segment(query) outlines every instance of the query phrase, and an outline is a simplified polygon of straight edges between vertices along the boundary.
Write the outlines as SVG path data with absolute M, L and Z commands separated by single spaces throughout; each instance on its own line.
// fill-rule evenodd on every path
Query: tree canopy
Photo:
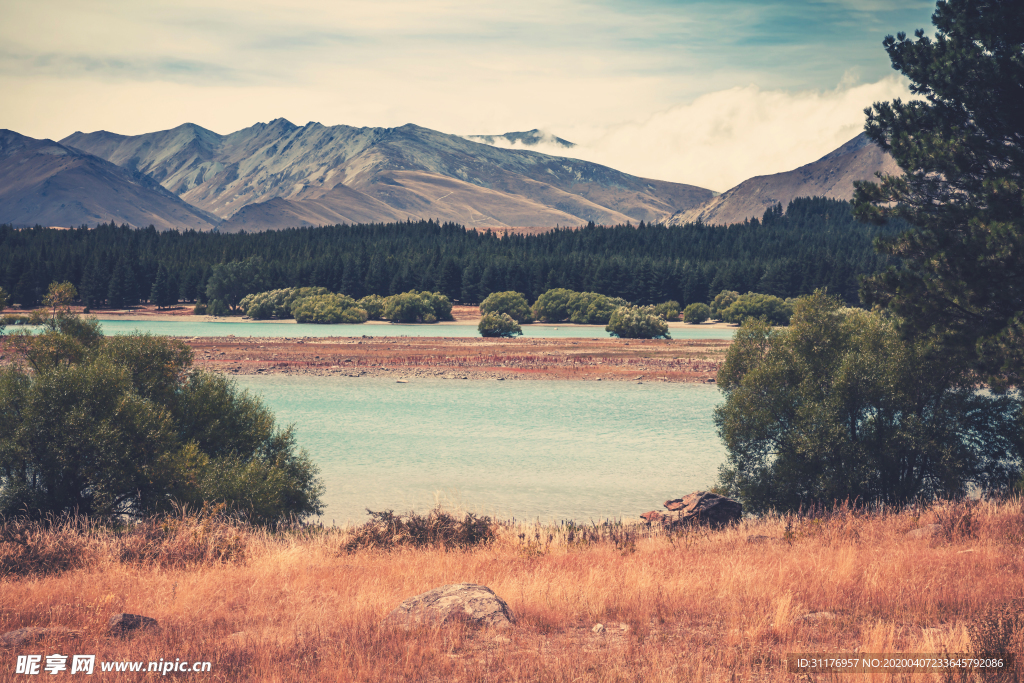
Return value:
M 191 369 L 192 353 L 182 342 L 146 335 L 102 336 L 97 322 L 58 314 L 39 335 L 19 334 L 13 340 L 28 366 L 9 365 L 0 369 L 0 515 L 76 512 L 97 516 L 138 515 L 167 509 L 174 503 L 224 502 L 256 522 L 270 522 L 289 515 L 303 517 L 321 512 L 322 487 L 316 468 L 305 452 L 297 449 L 292 428 L 277 429 L 272 413 L 256 398 L 238 390 L 228 378 Z
M 859 182 L 855 196 L 856 216 L 879 223 L 895 218 L 905 221 L 912 229 L 880 240 L 881 251 L 899 261 L 881 275 L 868 278 L 862 291 L 867 302 L 887 306 L 904 319 L 909 334 L 927 334 L 942 353 L 973 366 L 997 390 L 1020 384 L 1024 375 L 1024 5 L 1018 0 L 942 0 L 933 14 L 935 38 L 918 29 L 912 39 L 901 33 L 883 40 L 894 69 L 907 76 L 918 99 L 877 103 L 867 110 L 866 134 L 894 157 L 905 174 L 880 178 L 880 183 Z
M 908 343 L 899 336 L 891 314 L 844 308 L 839 300 L 820 292 L 798 300 L 790 327 L 778 330 L 763 320 L 748 318 L 741 327 L 718 374 L 718 384 L 727 402 L 715 411 L 715 422 L 727 449 L 727 463 L 719 470 L 723 490 L 740 498 L 752 511 L 785 510 L 846 500 L 901 505 L 920 497 L 958 497 L 973 483 L 990 490 L 1006 489 L 1019 478 L 1024 444 L 1021 403 L 1018 397 L 979 392 L 969 372 L 949 365 L 928 352 L 926 342 Z

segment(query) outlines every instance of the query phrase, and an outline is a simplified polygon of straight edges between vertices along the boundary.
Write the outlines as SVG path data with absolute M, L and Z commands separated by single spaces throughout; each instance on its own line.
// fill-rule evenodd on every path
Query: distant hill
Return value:
M 65 227 L 99 223 L 113 219 L 137 227 L 155 226 L 160 229 L 172 228 L 207 230 L 214 228 L 221 220 L 190 205 L 146 175 L 119 166 L 97 157 L 49 140 L 37 140 L 9 130 L 0 130 L 0 223 L 22 226 L 40 225 Z
M 222 136 L 190 123 L 170 130 L 135 136 L 123 136 L 105 132 L 73 134 L 61 142 L 153 179 L 184 201 L 223 220 L 221 231 L 282 228 L 290 226 L 434 218 L 473 227 L 542 226 L 664 221 L 675 214 L 695 208 L 713 196 L 712 191 L 689 185 L 640 178 L 594 163 L 518 149 L 504 149 L 410 124 L 396 128 L 359 128 L 312 123 L 299 127 L 281 118 Z M 507 135 L 530 136 L 534 131 Z
M 872 180 L 876 172 L 898 176 L 902 172 L 893 158 L 872 142 L 862 133 L 834 151 L 814 162 L 788 172 L 754 177 L 711 199 L 701 206 L 679 212 L 670 219 L 670 224 L 682 224 L 700 221 L 710 225 L 727 225 L 742 222 L 748 218 L 761 217 L 766 209 L 778 203 L 785 207 L 795 198 L 819 196 L 835 199 L 852 200 L 854 189 L 853 182 L 857 180 Z

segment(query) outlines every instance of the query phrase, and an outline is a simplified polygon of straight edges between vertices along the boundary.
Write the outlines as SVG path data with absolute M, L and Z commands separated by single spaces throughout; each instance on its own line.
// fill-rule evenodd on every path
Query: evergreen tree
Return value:
M 867 302 L 885 304 L 904 319 L 910 332 L 928 334 L 948 356 L 971 365 L 996 389 L 1021 384 L 1024 379 L 1024 111 L 1024 4 L 1017 0 L 946 0 L 939 2 L 932 18 L 937 31 L 934 40 L 919 29 L 912 40 L 902 33 L 885 38 L 884 45 L 894 68 L 910 79 L 912 92 L 923 99 L 877 103 L 867 111 L 866 134 L 894 157 L 905 173 L 881 178 L 881 183 L 858 183 L 855 199 L 858 217 L 880 222 L 898 216 L 913 228 L 880 244 L 883 251 L 902 260 L 904 268 L 893 268 L 865 283 L 864 292 Z

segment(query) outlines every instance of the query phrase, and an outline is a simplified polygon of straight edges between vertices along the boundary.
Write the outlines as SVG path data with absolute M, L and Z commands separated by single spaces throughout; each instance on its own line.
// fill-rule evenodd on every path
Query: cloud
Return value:
M 863 131 L 864 108 L 877 101 L 910 96 L 905 81 L 893 76 L 874 83 L 854 84 L 845 81 L 833 90 L 792 92 L 764 90 L 752 85 L 708 93 L 687 104 L 677 106 L 643 118 L 602 128 L 566 127 L 546 131 L 577 143 L 570 156 L 607 165 L 622 171 L 646 177 L 696 185 L 722 192 L 750 177 L 787 171 L 819 159 Z M 543 143 L 528 148 L 557 156 L 568 156 L 564 147 Z M 503 143 L 505 147 L 523 146 Z

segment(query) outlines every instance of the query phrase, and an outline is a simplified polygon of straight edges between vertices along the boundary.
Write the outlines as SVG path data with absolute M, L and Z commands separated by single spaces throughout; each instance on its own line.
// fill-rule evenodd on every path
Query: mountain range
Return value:
M 223 136 L 193 124 L 131 137 L 107 132 L 75 133 L 60 141 L 36 140 L 11 131 L 0 131 L 0 223 L 70 226 L 112 220 L 138 226 L 225 231 L 277 229 L 302 225 L 399 221 L 432 218 L 478 228 L 662 222 L 730 223 L 761 215 L 767 206 L 801 196 L 822 195 L 849 200 L 854 180 L 870 178 L 875 171 L 899 171 L 891 159 L 862 135 L 818 161 L 791 172 L 754 178 L 720 195 L 695 186 L 632 176 L 600 164 L 528 150 L 529 145 L 555 142 L 570 152 L 574 144 L 538 130 L 491 136 L 455 136 L 410 124 L 395 128 L 360 128 L 310 123 L 301 127 L 280 118 Z

